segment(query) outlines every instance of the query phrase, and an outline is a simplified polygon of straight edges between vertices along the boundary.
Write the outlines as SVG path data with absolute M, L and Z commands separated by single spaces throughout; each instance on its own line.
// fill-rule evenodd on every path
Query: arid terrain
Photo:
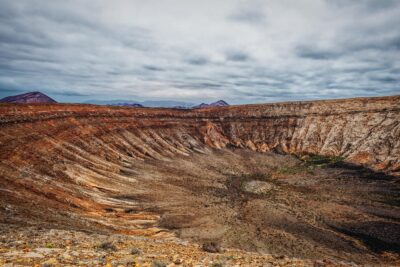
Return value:
M 0 104 L 0 264 L 71 266 L 133 266 L 133 262 L 146 266 L 239 266 L 343 266 L 359 264 L 395 266 L 400 264 L 400 96 L 389 97 L 217 107 L 189 110 L 118 107 L 70 104 Z

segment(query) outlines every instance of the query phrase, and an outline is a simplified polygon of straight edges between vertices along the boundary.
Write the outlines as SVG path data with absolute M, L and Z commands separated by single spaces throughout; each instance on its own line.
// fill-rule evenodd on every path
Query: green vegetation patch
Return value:
M 46 243 L 45 247 L 48 248 L 54 248 L 54 244 L 52 243 Z
M 278 173 L 283 174 L 293 174 L 306 172 L 312 174 L 312 171 L 315 169 L 308 166 L 301 164 L 302 165 L 290 166 L 284 166 L 278 170 Z
M 340 162 L 344 160 L 344 158 L 339 156 L 335 156 L 331 157 L 318 155 L 308 155 L 301 158 L 299 158 L 309 166 L 312 166 L 323 167 L 335 164 Z
M 333 157 L 312 154 L 304 156 L 297 158 L 303 161 L 299 164 L 294 166 L 284 166 L 278 170 L 278 173 L 285 174 L 290 174 L 305 173 L 314 174 L 314 170 L 318 169 L 319 168 L 323 168 L 333 166 L 338 163 L 342 162 L 345 158 L 338 156 L 333 156 Z

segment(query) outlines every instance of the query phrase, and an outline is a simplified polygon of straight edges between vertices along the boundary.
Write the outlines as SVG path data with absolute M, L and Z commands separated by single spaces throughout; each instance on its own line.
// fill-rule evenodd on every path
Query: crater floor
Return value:
M 86 225 L 80 226 L 70 220 L 80 215 L 72 212 L 49 216 L 49 221 L 24 216 L 25 223 L 48 228 L 49 224 L 59 228 L 69 228 L 105 232 L 104 225 L 109 225 L 124 234 L 147 235 L 165 240 L 174 236 L 200 244 L 214 240 L 226 248 L 306 259 L 332 259 L 336 261 L 363 263 L 393 263 L 398 259 L 400 243 L 400 228 L 399 187 L 395 177 L 340 162 L 308 162 L 293 156 L 270 153 L 262 153 L 238 149 L 224 149 L 198 153 L 189 156 L 180 156 L 167 160 L 147 159 L 132 166 L 129 182 L 124 183 L 98 184 L 99 193 L 92 198 L 105 205 L 82 215 L 80 219 L 85 219 Z M 11 206 L 3 214 L 5 220 L 15 220 L 24 210 L 13 211 Z

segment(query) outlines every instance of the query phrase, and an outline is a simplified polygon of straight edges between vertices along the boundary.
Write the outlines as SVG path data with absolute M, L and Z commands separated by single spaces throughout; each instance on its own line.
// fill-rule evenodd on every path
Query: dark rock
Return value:
M 210 242 L 203 243 L 202 248 L 204 251 L 212 253 L 218 253 L 222 252 L 222 250 L 220 246 L 217 242 L 212 241 Z
M 116 251 L 117 249 L 115 245 L 113 243 L 109 242 L 103 242 L 105 243 L 101 243 L 98 247 L 100 249 L 111 251 Z
M 140 255 L 142 252 L 140 249 L 136 248 L 132 248 L 130 252 L 132 255 Z

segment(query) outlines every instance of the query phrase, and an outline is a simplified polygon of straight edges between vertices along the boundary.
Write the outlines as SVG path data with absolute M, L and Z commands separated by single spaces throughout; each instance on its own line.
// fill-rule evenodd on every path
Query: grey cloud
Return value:
M 109 34 L 109 38 L 112 40 L 120 40 L 121 44 L 126 47 L 131 49 L 133 48 L 138 50 L 147 51 L 153 51 L 158 48 L 158 44 L 156 42 L 151 36 L 150 30 L 138 27 L 131 27 L 125 30 L 119 30 L 115 31 L 110 29 Z
M 320 49 L 321 48 L 302 46 L 300 46 L 296 48 L 296 54 L 298 57 L 310 59 L 319 60 L 325 60 L 336 59 L 340 57 L 341 55 L 342 54 L 337 51 Z
M 192 65 L 205 65 L 209 63 L 209 60 L 205 57 L 200 56 L 196 57 L 191 57 L 187 59 L 186 58 L 186 62 Z
M 280 90 L 280 91 L 275 93 L 273 92 L 240 92 L 241 95 L 243 95 L 251 97 L 255 97 L 270 98 L 274 98 L 278 95 L 281 97 L 288 97 L 292 95 L 292 92 L 290 91 L 286 91 Z
M 397 36 L 386 38 L 376 38 L 378 39 L 371 41 L 365 40 L 364 41 L 362 37 L 355 41 L 350 40 L 348 45 L 347 46 L 343 45 L 345 49 L 344 48 L 344 53 L 348 52 L 352 52 L 366 50 L 379 50 L 383 51 L 392 50 L 400 50 L 400 32 Z M 367 33 L 364 33 L 364 39 L 367 35 Z
M 245 80 L 241 80 L 234 82 L 234 86 L 235 85 L 239 87 L 244 87 L 251 88 L 262 87 L 277 88 L 281 88 L 286 87 L 289 81 L 260 81 L 248 79 Z
M 195 88 L 219 88 L 223 86 L 222 84 L 214 83 L 206 82 L 202 82 L 204 83 L 193 84 L 192 87 Z
M 145 69 L 151 71 L 165 71 L 165 69 L 152 65 L 146 65 L 142 67 Z
M 396 7 L 396 4 L 398 4 L 398 1 L 394 0 L 362 0 L 364 1 L 360 1 L 367 10 L 372 11 L 379 11 Z
M 343 8 L 347 8 L 350 6 L 355 7 L 359 9 L 369 13 L 374 12 L 379 12 L 388 9 L 396 7 L 398 5 L 398 1 L 394 0 L 361 0 L 357 1 L 337 0 L 325 0 L 328 4 L 337 6 Z
M 259 24 L 264 23 L 266 18 L 264 14 L 261 10 L 255 8 L 251 9 L 242 8 L 229 15 L 228 18 L 233 21 L 244 23 L 255 24 Z
M 0 98 L 7 97 L 5 96 L 20 94 L 26 91 L 26 88 L 25 90 L 20 88 L 13 88 L 13 86 L 8 85 L 4 85 L 0 83 Z
M 400 84 L 400 77 L 384 76 L 380 76 L 382 77 L 372 77 L 370 78 L 371 80 L 385 83 L 395 83 Z
M 225 53 L 227 60 L 231 61 L 242 62 L 246 61 L 250 59 L 250 56 L 246 53 L 242 51 L 228 51 Z
M 86 96 L 91 96 L 92 94 L 76 92 L 77 91 L 60 91 L 56 92 L 52 92 L 52 94 L 56 95 L 69 96 L 79 96 L 77 97 Z

